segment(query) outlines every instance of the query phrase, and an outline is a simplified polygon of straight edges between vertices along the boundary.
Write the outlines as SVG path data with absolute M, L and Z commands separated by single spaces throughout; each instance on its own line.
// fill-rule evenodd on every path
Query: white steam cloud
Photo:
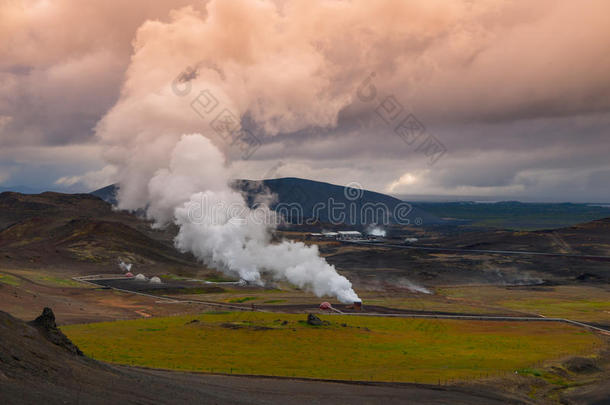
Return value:
M 180 250 L 193 252 L 200 260 L 254 284 L 283 280 L 321 296 L 334 296 L 345 303 L 359 300 L 350 283 L 320 256 L 317 247 L 295 242 L 270 243 L 271 221 L 254 220 L 260 212 L 249 210 L 242 196 L 228 186 L 232 170 L 226 157 L 233 146 L 209 125 L 223 109 L 256 128 L 260 137 L 299 131 L 314 127 L 334 127 L 340 112 L 355 101 L 357 87 L 372 70 L 387 74 L 386 86 L 392 86 L 392 78 L 405 77 L 404 72 L 389 72 L 384 68 L 387 54 L 377 52 L 379 43 L 395 44 L 401 36 L 389 29 L 387 23 L 373 24 L 376 18 L 362 18 L 370 11 L 381 15 L 391 11 L 367 3 L 317 2 L 314 10 L 309 2 L 292 3 L 236 0 L 229 2 L 212 0 L 205 5 L 205 12 L 189 7 L 173 11 L 168 22 L 148 21 L 141 26 L 134 41 L 134 51 L 118 102 L 97 125 L 96 132 L 105 146 L 105 159 L 116 169 L 120 187 L 118 197 L 120 209 L 137 209 L 146 207 L 148 216 L 160 227 L 174 222 L 181 228 L 175 242 Z M 322 29 L 327 26 L 308 23 L 319 21 L 343 21 L 342 26 L 358 25 L 355 34 L 366 36 L 352 41 L 338 31 Z M 209 116 L 193 110 L 193 101 L 204 90 L 219 107 Z M 238 208 L 239 215 L 214 209 L 222 204 Z M 188 67 L 192 69 L 179 80 L 180 91 L 176 91 L 176 77 Z M 403 29 L 401 20 L 391 27 Z M 346 46 L 350 52 L 340 52 Z M 268 210 L 262 216 L 272 216 Z M 208 207 L 216 214 L 209 215 Z
M 341 275 L 319 255 L 317 246 L 308 246 L 300 242 L 284 241 L 278 244 L 270 244 L 271 217 L 272 213 L 267 209 L 250 210 L 247 206 L 242 195 L 228 187 L 229 178 L 221 152 L 204 136 L 196 134 L 182 136 L 173 150 L 169 168 L 159 170 L 148 184 L 152 197 L 148 212 L 159 224 L 172 218 L 181 229 L 174 243 L 180 250 L 192 252 L 203 261 L 231 275 L 235 275 L 253 284 L 264 285 L 265 279 L 286 280 L 319 296 L 334 296 L 343 302 L 360 301 L 349 281 Z
M 380 237 L 385 237 L 386 235 L 386 230 L 383 229 L 383 228 L 376 226 L 374 226 L 367 229 L 367 233 L 370 235 Z
M 412 292 L 427 294 L 433 294 L 430 290 L 423 286 L 416 284 L 413 282 L 407 279 L 402 278 L 398 280 L 397 279 L 396 285 L 402 288 L 406 288 Z
M 121 260 L 119 263 L 119 265 L 120 269 L 126 272 L 130 272 L 131 268 L 132 268 L 132 264 L 131 263 L 127 263 Z

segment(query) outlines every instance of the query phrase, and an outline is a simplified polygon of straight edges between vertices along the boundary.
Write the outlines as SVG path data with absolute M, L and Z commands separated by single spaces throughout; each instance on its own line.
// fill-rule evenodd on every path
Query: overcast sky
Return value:
M 302 177 L 344 185 L 355 182 L 368 189 L 409 197 L 438 196 L 449 200 L 460 197 L 540 201 L 610 202 L 610 2 L 603 0 L 565 1 L 370 0 L 350 1 L 294 0 L 273 1 L 245 0 L 203 1 L 93 0 L 0 0 L 0 187 L 20 185 L 41 189 L 88 191 L 116 181 L 121 175 L 121 145 L 145 134 L 150 140 L 181 133 L 202 132 L 224 151 L 231 173 L 240 178 Z M 250 146 L 223 138 L 209 129 L 211 117 L 201 117 L 191 106 L 203 89 L 239 119 L 251 138 Z

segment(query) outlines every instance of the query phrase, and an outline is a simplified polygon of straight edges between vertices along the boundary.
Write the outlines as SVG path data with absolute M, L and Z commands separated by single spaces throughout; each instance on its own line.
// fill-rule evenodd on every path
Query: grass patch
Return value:
M 159 276 L 162 280 L 174 280 L 178 281 L 181 280 L 185 280 L 189 279 L 189 277 L 177 276 L 179 275 L 171 274 L 164 274 Z
M 500 304 L 505 307 L 523 311 L 541 313 L 548 317 L 563 317 L 577 319 L 592 319 L 597 314 L 610 314 L 610 301 L 597 301 L 584 298 L 577 301 L 564 301 L 553 299 L 535 299 L 515 301 L 516 300 L 501 301 Z M 606 315 L 606 319 L 610 318 L 610 315 Z
M 283 303 L 287 301 L 283 299 L 275 299 L 273 300 L 267 300 L 263 302 L 266 304 L 270 304 Z
M 141 328 L 143 329 L 138 329 L 138 332 L 155 332 L 164 331 L 168 328 Z
M 250 301 L 255 300 L 258 298 L 256 297 L 248 296 L 250 297 L 243 297 L 231 299 L 227 302 L 234 303 L 242 303 Z
M 587 286 L 565 286 L 543 287 L 539 289 L 510 289 L 494 286 L 478 286 L 476 287 L 459 287 L 443 288 L 436 290 L 442 295 L 452 298 L 467 299 L 471 301 L 477 301 L 498 307 L 533 314 L 539 314 L 548 317 L 558 317 L 587 322 L 608 322 L 610 310 L 610 293 L 602 288 Z
M 570 382 L 566 379 L 562 377 L 543 369 L 527 368 L 517 370 L 517 373 L 521 375 L 527 375 L 544 379 L 547 382 L 554 385 L 562 387 L 566 387 L 570 386 Z
M 329 325 L 316 328 L 300 323 L 306 315 L 250 312 L 213 312 L 199 315 L 65 326 L 61 329 L 88 355 L 96 359 L 116 363 L 181 370 L 355 380 L 436 382 L 440 379 L 474 378 L 486 374 L 512 373 L 548 359 L 558 358 L 593 349 L 602 341 L 588 331 L 568 325 L 538 322 L 495 322 L 369 317 L 330 315 L 320 317 Z
M 541 377 L 543 372 L 537 369 L 528 368 L 524 368 L 522 369 L 517 370 L 517 373 L 521 375 L 529 375 L 537 377 Z
M 225 278 L 221 276 L 215 276 L 211 277 L 205 278 L 205 281 L 218 283 L 229 282 L 234 282 L 238 280 L 227 278 Z
M 222 293 L 225 291 L 223 288 L 216 286 L 204 286 L 200 287 L 174 288 L 162 289 L 164 288 L 159 288 L 149 291 L 154 294 L 161 295 L 169 294 L 172 295 L 187 295 L 210 294 L 215 294 Z
M 41 275 L 35 275 L 34 277 L 37 281 L 47 285 L 53 286 L 66 287 L 72 287 L 85 288 L 84 284 L 78 282 L 71 279 L 57 277 L 53 276 Z
M 0 283 L 7 284 L 7 285 L 16 286 L 20 285 L 20 280 L 17 278 L 11 275 L 5 274 L 1 274 L 0 272 Z

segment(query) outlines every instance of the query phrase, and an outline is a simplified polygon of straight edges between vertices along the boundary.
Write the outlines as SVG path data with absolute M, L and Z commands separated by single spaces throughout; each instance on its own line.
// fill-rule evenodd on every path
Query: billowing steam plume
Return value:
M 173 150 L 169 168 L 159 170 L 150 181 L 149 190 L 152 196 L 148 212 L 156 220 L 161 222 L 173 218 L 180 230 L 175 242 L 179 249 L 191 252 L 205 262 L 251 283 L 262 285 L 266 277 L 275 280 L 286 280 L 299 287 L 311 291 L 319 296 L 331 295 L 343 302 L 359 301 L 348 280 L 336 272 L 335 268 L 319 256 L 317 246 L 308 246 L 299 242 L 285 241 L 279 244 L 270 244 L 271 212 L 265 208 L 254 210 L 249 209 L 240 193 L 234 191 L 228 186 L 229 178 L 224 166 L 224 159 L 219 150 L 212 145 L 211 141 L 201 135 L 183 135 Z M 208 181 L 211 176 L 215 181 Z
M 362 13 L 368 2 L 360 2 L 357 8 L 338 2 L 315 2 L 317 10 L 308 2 L 287 3 L 258 0 L 217 1 L 211 0 L 204 13 L 189 7 L 171 12 L 170 22 L 150 21 L 141 26 L 134 42 L 134 53 L 119 100 L 97 126 L 96 132 L 106 146 L 106 159 L 117 170 L 120 186 L 118 195 L 119 209 L 137 209 L 146 207 L 148 216 L 160 227 L 173 222 L 181 227 L 175 242 L 179 249 L 191 252 L 205 262 L 251 283 L 262 284 L 267 280 L 286 281 L 321 296 L 334 296 L 345 303 L 359 300 L 350 283 L 320 256 L 317 247 L 295 242 L 270 243 L 270 232 L 273 228 L 270 210 L 249 210 L 242 196 L 227 185 L 232 177 L 226 156 L 232 144 L 210 124 L 222 110 L 255 128 L 260 137 L 299 131 L 315 126 L 330 127 L 336 125 L 339 111 L 352 103 L 358 86 L 372 69 L 383 70 L 383 57 L 377 54 L 375 44 L 394 39 L 383 25 L 370 26 L 376 19 L 364 19 Z M 366 41 L 349 39 L 334 32 L 319 31 L 326 25 L 310 24 L 321 19 L 334 21 L 341 17 L 346 26 L 359 25 L 364 29 L 355 32 L 376 37 Z M 340 52 L 338 43 L 358 49 L 358 63 Z M 203 92 L 206 98 L 199 98 L 198 110 L 194 112 L 193 103 Z M 370 43 L 370 49 L 360 49 L 363 43 Z M 354 76 L 358 80 L 342 80 Z

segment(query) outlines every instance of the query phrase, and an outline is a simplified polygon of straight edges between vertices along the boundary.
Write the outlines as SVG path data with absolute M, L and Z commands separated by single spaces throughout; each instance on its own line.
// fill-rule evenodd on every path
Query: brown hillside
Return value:
M 149 222 L 131 213 L 113 210 L 109 204 L 94 196 L 83 194 L 72 195 L 55 193 L 45 193 L 37 195 L 26 195 L 8 192 L 0 194 L 0 261 L 7 266 L 16 267 L 26 266 L 33 267 L 77 266 L 97 271 L 101 268 L 115 268 L 118 260 L 123 260 L 148 266 L 163 266 L 171 269 L 198 268 L 199 266 L 192 256 L 180 253 L 173 246 L 174 230 L 153 230 Z

